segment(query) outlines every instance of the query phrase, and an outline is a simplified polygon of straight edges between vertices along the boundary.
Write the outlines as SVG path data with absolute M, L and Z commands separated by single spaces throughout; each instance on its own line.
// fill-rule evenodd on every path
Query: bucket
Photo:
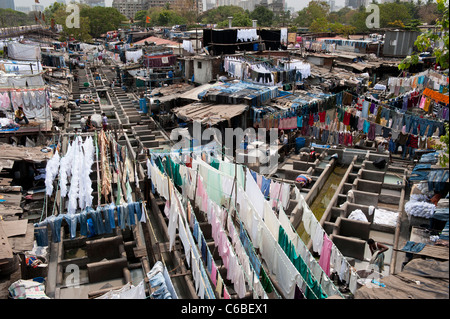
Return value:
M 145 98 L 141 98 L 139 101 L 140 109 L 144 114 L 147 114 L 148 112 L 147 102 Z

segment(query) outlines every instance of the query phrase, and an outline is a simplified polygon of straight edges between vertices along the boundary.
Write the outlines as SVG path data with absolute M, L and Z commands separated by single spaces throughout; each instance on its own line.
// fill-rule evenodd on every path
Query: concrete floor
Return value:
M 88 299 L 89 292 L 95 291 L 106 288 L 113 287 L 117 287 L 122 286 L 126 284 L 122 278 L 121 279 L 117 279 L 101 282 L 81 285 L 77 287 L 64 287 L 59 290 L 59 299 Z

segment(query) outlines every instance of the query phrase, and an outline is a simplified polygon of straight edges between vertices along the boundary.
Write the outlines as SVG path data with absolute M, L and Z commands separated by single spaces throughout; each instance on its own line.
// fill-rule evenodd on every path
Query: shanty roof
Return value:
M 381 280 L 385 287 L 374 289 L 373 287 L 366 285 L 357 290 L 355 294 L 355 299 L 445 299 L 449 298 L 448 286 L 449 272 L 449 261 L 440 261 L 433 259 L 425 259 L 415 258 L 404 266 L 403 270 L 399 273 L 382 278 Z
M 47 161 L 53 156 L 53 152 L 43 152 L 43 147 L 31 147 L 15 146 L 8 144 L 4 143 L 0 143 L 0 160 L 21 160 L 40 163 L 39 162 Z
M 245 112 L 248 108 L 248 106 L 244 104 L 219 104 L 204 102 L 196 102 L 191 104 L 181 107 L 173 109 L 174 114 L 179 118 L 185 121 L 196 121 L 212 125 L 212 126 L 220 122 L 228 120 Z
M 158 45 L 177 45 L 180 43 L 173 41 L 169 40 L 160 38 L 158 37 L 152 36 L 141 40 L 134 43 L 134 45 L 141 45 L 145 43 L 146 41 L 150 43 L 151 42 L 157 43 L 155 44 Z
M 199 101 L 198 95 L 202 92 L 209 89 L 214 86 L 218 83 L 210 84 L 207 83 L 192 89 L 180 95 L 179 97 L 185 99 L 194 100 Z

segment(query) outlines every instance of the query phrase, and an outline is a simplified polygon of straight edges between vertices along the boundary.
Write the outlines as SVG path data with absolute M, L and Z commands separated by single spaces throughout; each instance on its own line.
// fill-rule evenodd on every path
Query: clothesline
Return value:
M 147 166 L 149 178 L 152 180 L 152 192 L 156 188 L 159 194 L 166 199 L 166 202 L 171 204 L 172 215 L 168 211 L 169 223 L 169 227 L 170 249 L 172 249 L 174 231 L 176 231 L 176 218 L 180 217 L 179 221 L 179 234 L 182 241 L 186 256 L 191 257 L 196 260 L 200 260 L 200 255 L 197 249 L 193 249 L 193 247 L 197 247 L 193 239 L 196 238 L 200 251 L 202 243 L 203 234 L 198 227 L 196 233 L 199 236 L 193 236 L 190 230 L 190 228 L 185 226 L 187 221 L 194 223 L 195 216 L 193 216 L 193 210 L 188 201 L 187 206 L 187 214 L 185 212 L 178 192 L 171 182 L 167 175 L 167 172 L 162 172 L 158 169 L 147 159 Z M 172 209 L 174 201 L 176 203 L 179 209 L 175 214 Z M 167 179 L 167 182 L 161 179 L 158 183 L 157 176 L 160 176 Z M 193 273 L 194 281 L 197 283 L 199 279 L 197 275 Z M 217 273 L 219 281 L 223 282 L 220 273 Z M 186 231 L 186 238 L 183 236 L 184 234 L 182 230 Z M 204 281 L 203 283 L 203 287 L 208 287 Z M 212 256 L 207 245 L 205 247 Z M 190 265 L 190 259 L 187 258 L 188 265 Z M 228 292 L 224 285 L 224 291 Z M 188 256 L 192 251 L 192 256 Z M 220 290 L 219 295 L 223 294 Z M 166 190 L 162 189 L 167 186 Z M 172 196 L 168 195 L 173 192 Z M 198 266 L 198 262 L 194 264 Z M 203 263 L 199 264 L 203 267 Z M 213 298 L 214 294 L 212 294 L 211 298 Z M 191 269 L 196 269 L 191 266 Z M 211 281 L 214 282 L 214 281 L 211 277 Z
M 208 183 L 207 181 L 208 189 L 210 189 L 210 193 L 212 191 L 211 187 L 214 188 L 209 181 Z M 238 194 L 241 194 L 246 192 L 240 191 L 239 190 Z M 273 241 L 274 239 L 276 243 L 276 238 L 275 240 L 273 233 L 272 235 Z M 265 224 L 262 220 L 261 218 L 261 223 L 264 223 L 260 225 L 265 225 Z M 210 165 L 206 164 L 204 164 L 208 166 Z M 283 258 L 281 255 L 280 258 Z M 293 266 L 292 263 L 291 265 Z M 314 275 L 313 278 L 314 280 Z M 259 216 L 258 214 L 257 216 Z M 275 236 L 277 236 L 276 234 Z M 250 204 L 250 201 L 249 202 Z M 273 215 L 273 212 L 272 213 Z M 244 223 L 245 225 L 245 222 Z
M 297 188 L 295 188 L 297 199 L 300 204 L 301 200 L 299 197 L 300 195 Z M 321 229 L 320 223 L 317 222 L 317 220 L 315 220 L 316 226 L 317 228 L 317 224 Z M 345 262 L 347 262 L 346 261 L 342 254 L 339 251 L 339 253 Z M 304 243 L 303 242 L 299 236 L 298 238 L 298 242 Z M 291 228 L 293 228 L 291 223 L 289 222 Z M 306 201 L 305 203 L 303 199 L 304 204 L 306 204 Z M 294 232 L 296 235 L 295 229 Z M 334 248 L 337 250 L 337 247 Z M 305 248 L 307 251 L 306 247 L 305 245 Z M 239 166 L 241 166 L 242 165 L 237 165 Z M 313 260 L 312 256 L 311 257 Z M 238 164 L 234 164 L 236 165 Z M 278 204 L 279 206 L 279 203 Z M 307 208 L 307 205 L 306 206 Z
M 207 186 L 210 187 L 212 186 Z M 348 264 L 347 267 L 348 269 Z M 353 274 L 352 276 L 354 276 Z M 214 188 L 214 187 L 213 186 L 213 188 Z M 291 225 L 291 227 L 292 227 L 292 226 Z
M 199 233 L 201 234 L 202 242 L 201 240 L 197 240 L 197 241 L 199 244 L 205 242 L 201 231 L 199 228 L 196 232 L 195 228 L 198 224 L 198 222 L 194 225 L 193 230 L 194 228 L 194 236 L 195 238 L 195 233 Z M 238 284 L 238 289 L 234 289 L 237 291 L 239 291 L 239 297 L 242 298 L 244 297 L 245 291 L 242 291 L 242 281 L 240 281 L 241 285 L 240 287 Z M 229 261 L 227 258 L 225 261 L 224 259 L 224 264 L 229 270 L 231 273 L 231 269 L 229 265 L 227 264 Z M 228 244 L 228 246 L 231 250 L 235 256 L 238 255 L 232 248 L 232 244 Z M 250 286 L 251 282 L 247 275 L 243 270 L 242 272 L 245 276 L 246 275 L 247 282 L 248 282 Z M 209 213 L 208 218 L 208 220 L 210 224 L 214 227 L 212 224 L 212 221 Z M 170 176 L 165 168 L 162 166 L 164 170 L 167 177 L 171 177 Z M 201 181 L 201 177 L 197 175 L 198 181 L 196 181 L 200 184 L 202 183 Z M 215 239 L 216 247 L 219 241 L 219 238 L 216 237 Z M 219 248 L 219 253 L 222 257 L 226 257 L 225 256 L 221 254 L 222 250 L 222 248 Z M 205 208 L 204 206 L 202 211 L 206 213 Z M 228 238 L 225 238 L 226 242 L 229 243 L 228 240 Z M 242 271 L 242 266 L 243 265 L 239 264 L 239 268 L 240 266 Z M 151 165 L 148 161 L 147 164 L 147 165 Z M 176 234 L 172 233 L 172 237 Z M 194 218 L 196 222 L 196 220 L 195 216 L 192 217 Z M 223 243 L 223 238 L 222 240 L 222 245 Z M 221 223 L 222 227 L 224 226 Z M 217 208 L 218 209 L 219 209 L 218 205 Z M 213 231 L 213 235 L 214 237 L 214 233 Z M 233 270 L 237 270 L 235 269 L 233 268 Z M 232 238 L 234 237 L 232 236 L 231 236 Z M 152 175 L 153 177 L 153 172 Z

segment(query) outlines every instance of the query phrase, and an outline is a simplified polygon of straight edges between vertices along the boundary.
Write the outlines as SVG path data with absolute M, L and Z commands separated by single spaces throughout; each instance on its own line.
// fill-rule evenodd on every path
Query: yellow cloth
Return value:
M 26 115 L 21 110 L 17 109 L 15 112 L 15 117 L 21 119 Z
M 425 112 L 428 112 L 429 111 L 429 107 L 431 102 L 431 99 L 427 98 L 424 104 L 424 108 L 423 108 Z

